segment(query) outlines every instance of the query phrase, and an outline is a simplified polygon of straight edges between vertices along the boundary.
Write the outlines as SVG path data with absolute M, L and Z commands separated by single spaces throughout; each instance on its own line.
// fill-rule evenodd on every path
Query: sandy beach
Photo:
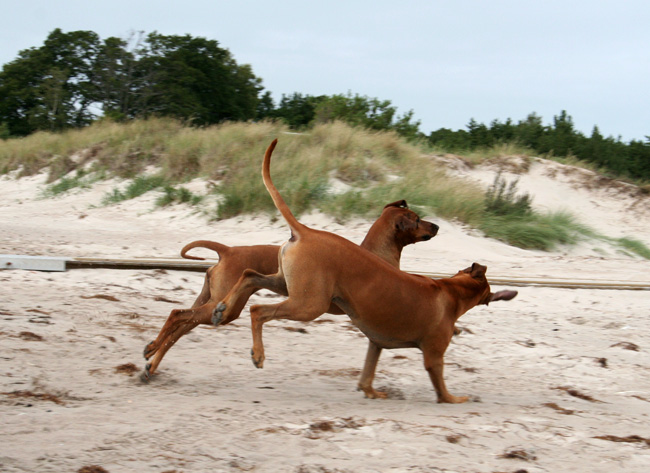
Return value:
M 266 363 L 260 371 L 250 362 L 250 323 L 247 309 L 235 323 L 219 328 L 199 327 L 183 338 L 167 354 L 150 384 L 140 382 L 143 346 L 154 339 L 172 309 L 190 307 L 203 285 L 202 273 L 165 270 L 72 269 L 64 272 L 0 271 L 0 418 L 0 472 L 289 472 L 304 473 L 377 472 L 650 472 L 650 291 L 575 289 L 523 286 L 514 300 L 473 308 L 458 321 L 462 330 L 446 352 L 445 378 L 451 394 L 471 396 L 471 402 L 457 405 L 439 404 L 417 349 L 383 351 L 374 385 L 391 393 L 388 400 L 369 400 L 355 389 L 368 342 L 345 316 L 323 315 L 313 323 L 275 322 L 265 325 Z M 46 174 L 16 179 L 14 175 L 0 177 L 0 254 L 46 256 L 125 258 L 175 258 L 184 244 L 203 238 L 231 245 L 280 244 L 290 237 L 285 222 L 258 215 L 215 221 L 184 205 L 155 209 L 156 192 L 111 206 L 100 205 L 103 196 L 121 182 L 106 181 L 53 198 L 43 198 Z M 548 252 L 522 250 L 485 237 L 473 229 L 429 215 L 421 216 L 440 225 L 439 236 L 404 249 L 402 270 L 451 274 L 476 262 L 487 265 L 489 277 L 567 279 L 650 282 L 650 263 L 600 239 Z M 533 204 L 543 210 L 567 209 L 604 236 L 631 236 L 650 246 L 650 198 L 630 186 L 599 180 L 596 175 L 538 159 L 527 170 L 503 174 L 533 196 Z M 301 222 L 361 242 L 371 222 L 358 219 L 343 225 L 316 213 L 300 217 Z M 457 161 L 449 171 L 487 186 L 493 181 L 497 165 L 468 168 Z M 250 304 L 281 299 L 264 290 L 251 298 Z M 196 192 L 207 192 L 207 183 L 196 179 L 188 185 Z M 194 254 L 214 259 L 215 253 L 197 249 Z M 377 202 L 377 216 L 386 202 Z M 509 287 L 492 285 L 493 291 Z

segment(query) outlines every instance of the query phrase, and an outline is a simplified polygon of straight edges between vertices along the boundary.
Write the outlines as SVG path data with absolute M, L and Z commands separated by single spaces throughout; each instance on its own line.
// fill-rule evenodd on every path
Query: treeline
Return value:
M 515 124 L 509 119 L 504 122 L 493 120 L 489 126 L 479 123 L 472 119 L 467 126 L 467 130 L 454 131 L 443 128 L 431 133 L 428 137 L 430 143 L 442 149 L 453 151 L 461 151 L 488 148 L 505 143 L 514 143 L 529 148 L 533 153 L 561 157 L 574 156 L 579 159 L 593 164 L 618 176 L 624 176 L 636 179 L 650 179 L 650 137 L 646 137 L 646 142 L 632 140 L 629 144 L 610 136 L 605 139 L 596 125 L 589 137 L 574 129 L 573 119 L 563 110 L 559 115 L 554 117 L 551 125 L 543 125 L 542 118 L 534 113 Z
M 57 131 L 86 125 L 102 116 L 117 120 L 144 118 L 154 115 L 175 117 L 190 120 L 197 125 L 206 125 L 228 120 L 236 121 L 254 118 L 260 104 L 261 80 L 254 75 L 250 66 L 237 64 L 228 51 L 219 47 L 218 42 L 189 36 L 165 36 L 154 32 L 145 37 L 139 35 L 128 40 L 112 37 L 102 41 L 95 32 L 77 31 L 66 33 L 57 28 L 47 38 L 43 46 L 21 51 L 17 59 L 5 65 L 0 75 L 0 120 L 9 136 L 24 136 L 39 130 Z
M 17 59 L 5 65 L 0 73 L 0 138 L 25 136 L 40 130 L 57 131 L 84 126 L 101 117 L 107 117 L 118 121 L 155 116 L 170 116 L 199 127 L 230 121 L 260 120 L 270 118 L 282 119 L 293 127 L 305 127 L 316 121 L 327 121 L 345 116 L 347 122 L 373 129 L 396 129 L 399 133 L 414 137 L 418 132 L 419 123 L 411 123 L 412 111 L 400 118 L 390 102 L 355 95 L 305 96 L 298 93 L 283 98 L 276 108 L 269 91 L 264 90 L 261 78 L 255 76 L 250 65 L 238 65 L 229 51 L 220 47 L 217 41 L 188 36 L 166 36 L 154 32 L 146 36 L 140 34 L 127 40 L 114 37 L 102 41 L 96 33 L 89 31 L 77 31 L 66 33 L 57 28 L 47 38 L 43 46 L 20 51 Z
M 57 28 L 49 34 L 43 46 L 20 51 L 17 59 L 3 66 L 0 76 L 0 138 L 25 136 L 38 131 L 56 131 L 85 126 L 103 117 L 118 121 L 155 116 L 171 116 L 196 126 L 205 126 L 224 122 L 272 119 L 282 120 L 296 130 L 336 120 L 373 130 L 391 130 L 408 139 L 424 141 L 440 149 L 459 152 L 489 147 L 503 143 L 517 143 L 538 154 L 548 154 L 561 157 L 572 155 L 611 171 L 616 175 L 639 179 L 650 179 L 650 139 L 626 143 L 612 137 L 603 137 L 596 126 L 589 137 L 575 130 L 571 117 L 564 110 L 548 125 L 543 125 L 542 118 L 533 113 L 516 124 L 509 119 L 504 123 L 495 120 L 487 126 L 471 119 L 466 130 L 439 129 L 427 135 L 420 130 L 420 122 L 413 120 L 413 110 L 399 116 L 390 101 L 350 94 L 311 96 L 296 92 L 285 96 L 276 104 L 250 66 L 238 64 L 227 49 L 222 49 L 217 41 L 187 35 L 135 34 L 127 39 L 112 37 L 102 40 L 93 31 L 77 31 L 66 33 Z

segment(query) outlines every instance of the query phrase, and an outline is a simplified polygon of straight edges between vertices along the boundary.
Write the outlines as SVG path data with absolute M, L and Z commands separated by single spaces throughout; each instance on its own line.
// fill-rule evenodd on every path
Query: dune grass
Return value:
M 165 150 L 165 143 L 169 138 L 185 128 L 181 122 L 169 119 L 149 119 L 120 124 L 105 120 L 99 121 L 88 127 L 80 129 L 74 129 L 61 133 L 38 132 L 24 138 L 4 140 L 0 149 L 0 173 L 5 173 L 20 168 L 20 175 L 31 175 L 45 168 L 49 168 L 50 182 L 57 179 L 87 162 L 93 160 L 98 168 L 107 169 L 116 175 L 123 177 L 133 177 L 142 171 L 148 163 L 154 163 Z
M 303 133 L 294 133 L 278 122 L 230 123 L 204 128 L 191 128 L 175 120 L 154 118 L 119 124 L 109 121 L 100 121 L 86 128 L 58 134 L 38 133 L 25 138 L 4 140 L 0 149 L 0 174 L 19 169 L 22 176 L 48 169 L 51 195 L 57 195 L 75 187 L 83 187 L 91 179 L 117 177 L 131 179 L 125 190 L 115 189 L 104 198 L 106 204 L 136 197 L 155 188 L 163 193 L 156 204 L 162 206 L 180 202 L 198 205 L 202 199 L 182 187 L 183 182 L 199 177 L 215 183 L 214 190 L 219 195 L 217 207 L 211 211 L 214 218 L 227 218 L 241 214 L 266 212 L 276 216 L 276 211 L 261 179 L 261 162 L 265 149 L 274 138 L 279 138 L 279 144 L 274 153 L 272 171 L 274 182 L 296 216 L 318 208 L 341 221 L 357 216 L 375 218 L 387 202 L 404 199 L 420 214 L 435 213 L 438 217 L 458 221 L 483 231 L 486 235 L 523 248 L 547 250 L 596 235 L 591 230 L 576 223 L 568 213 L 534 213 L 525 197 L 517 194 L 515 188 L 496 189 L 491 195 L 475 184 L 446 174 L 425 146 L 407 142 L 394 133 L 372 131 L 351 127 L 340 122 L 318 125 Z M 525 155 L 525 149 L 503 146 L 465 157 L 470 163 L 502 155 Z M 626 239 L 619 244 L 628 251 L 648 257 L 650 251 L 640 242 Z M 332 178 L 346 184 L 348 191 L 340 193 L 330 192 Z
M 570 214 L 563 212 L 554 212 L 546 214 L 533 213 L 522 217 L 510 218 L 506 216 L 494 215 L 481 221 L 479 227 L 484 233 L 511 245 L 526 249 L 551 250 L 559 245 L 569 245 L 577 243 L 581 239 L 592 234 L 590 229 L 575 222 L 574 218 Z
M 76 188 L 87 188 L 91 185 L 84 179 L 84 172 L 76 172 L 74 176 L 65 176 L 47 187 L 44 193 L 44 197 L 54 197 L 65 193 Z
M 650 249 L 646 245 L 639 241 L 635 239 L 626 237 L 615 239 L 615 241 L 619 247 L 628 252 L 642 257 L 646 259 L 650 259 Z
M 158 189 L 166 184 L 163 176 L 159 175 L 155 175 L 153 176 L 139 176 L 136 178 L 123 190 L 115 188 L 103 198 L 103 204 L 112 204 L 138 197 L 152 190 Z
M 164 194 L 156 200 L 156 205 L 162 207 L 168 206 L 177 203 L 183 203 L 195 206 L 201 203 L 203 199 L 203 196 L 194 194 L 184 187 L 177 187 L 170 185 L 165 185 L 162 190 Z
M 479 148 L 463 153 L 463 157 L 469 162 L 475 164 L 479 164 L 487 160 L 503 157 L 513 156 L 530 157 L 535 153 L 532 150 L 524 146 L 519 145 L 515 143 L 499 143 L 490 147 Z

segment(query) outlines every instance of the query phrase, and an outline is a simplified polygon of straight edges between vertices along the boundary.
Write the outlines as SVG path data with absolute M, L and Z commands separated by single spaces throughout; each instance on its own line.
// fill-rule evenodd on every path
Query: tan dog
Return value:
M 278 270 L 278 253 L 281 246 L 265 245 L 230 247 L 216 242 L 201 240 L 187 244 L 181 251 L 181 256 L 190 259 L 204 259 L 185 254 L 192 249 L 202 247 L 216 251 L 219 255 L 219 263 L 207 270 L 202 291 L 190 309 L 172 310 L 156 339 L 145 346 L 144 355 L 150 362 L 146 364 L 142 377 L 145 382 L 155 372 L 166 352 L 184 335 L 200 324 L 210 324 L 214 309 L 217 303 L 222 300 L 238 280 L 245 269 L 250 268 L 262 274 L 275 274 Z M 409 209 L 405 199 L 385 205 L 381 215 L 371 227 L 361 246 L 376 254 L 393 266 L 399 267 L 403 246 L 431 239 L 437 234 L 438 226 L 430 222 L 421 220 L 417 214 Z M 242 299 L 242 303 L 231 308 L 229 322 L 235 320 L 240 314 L 249 298 L 256 290 L 252 290 Z M 278 278 L 273 285 L 267 288 L 283 295 L 287 295 L 287 289 L 283 278 Z M 345 313 L 332 304 L 328 312 L 335 314 Z
M 291 228 L 291 238 L 282 247 L 278 274 L 268 277 L 248 269 L 222 303 L 218 305 L 213 322 L 230 321 L 229 309 L 241 304 L 239 293 L 246 295 L 251 287 L 264 287 L 267 280 L 273 286 L 278 278 L 285 278 L 289 298 L 279 304 L 255 305 L 250 308 L 253 338 L 252 360 L 258 368 L 262 368 L 265 357 L 262 336 L 263 324 L 274 319 L 310 321 L 324 313 L 333 302 L 345 311 L 353 322 L 370 340 L 368 354 L 358 387 L 370 398 L 384 398 L 387 394 L 373 390 L 372 384 L 377 363 L 382 349 L 417 347 L 423 352 L 425 367 L 433 383 L 439 402 L 458 403 L 465 402 L 468 398 L 453 396 L 447 391 L 443 378 L 443 356 L 452 337 L 456 320 L 472 307 L 498 300 L 511 300 L 517 293 L 513 291 L 503 291 L 493 294 L 485 276 L 486 267 L 476 263 L 450 278 L 436 280 L 403 272 L 366 250 L 335 234 L 309 228 L 297 221 L 273 184 L 270 175 L 270 158 L 278 140 L 274 140 L 266 152 L 262 171 L 264 183 L 278 209 Z

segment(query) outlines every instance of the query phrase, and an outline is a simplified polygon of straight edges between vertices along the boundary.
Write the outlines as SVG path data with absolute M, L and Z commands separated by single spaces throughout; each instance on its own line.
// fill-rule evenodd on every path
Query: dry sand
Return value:
M 148 386 L 139 381 L 144 345 L 155 337 L 172 308 L 190 307 L 202 285 L 202 273 L 158 270 L 79 269 L 53 273 L 17 270 L 0 271 L 0 369 L 2 373 L 0 392 L 0 471 L 67 472 L 95 465 L 109 472 L 429 472 L 650 472 L 650 292 L 522 287 L 516 300 L 473 309 L 458 322 L 464 329 L 447 350 L 445 379 L 452 394 L 472 396 L 472 402 L 460 405 L 438 405 L 417 349 L 383 351 L 375 386 L 390 391 L 389 400 L 367 400 L 355 389 L 367 342 L 345 317 L 325 315 L 312 324 L 277 322 L 265 326 L 266 368 L 256 370 L 248 358 L 251 341 L 247 310 L 234 324 L 218 329 L 200 326 L 173 347 L 162 362 L 159 373 Z M 212 239 L 228 244 L 282 243 L 289 236 L 284 222 L 261 217 L 212 222 L 184 206 L 152 211 L 155 192 L 115 206 L 100 206 L 101 197 L 117 183 L 106 182 L 56 198 L 40 199 L 45 175 L 19 179 L 0 177 L 0 254 L 118 257 L 176 257 L 181 246 L 195 239 Z M 650 262 L 627 255 L 599 240 L 548 253 L 512 248 L 451 222 L 424 215 L 442 226 L 439 237 L 404 249 L 403 270 L 453 273 L 475 261 L 488 265 L 488 276 L 650 281 Z M 583 221 L 607 236 L 633 236 L 650 244 L 649 199 L 608 185 L 590 186 L 560 165 L 538 161 L 521 176 L 520 189 L 530 191 L 539 207 L 573 209 Z M 314 213 L 302 221 L 360 242 L 370 222 L 356 221 L 342 226 Z M 458 168 L 455 172 L 485 184 L 492 182 L 494 167 Z M 260 293 L 251 302 L 276 300 L 270 293 Z M 194 190 L 206 185 L 196 180 Z

